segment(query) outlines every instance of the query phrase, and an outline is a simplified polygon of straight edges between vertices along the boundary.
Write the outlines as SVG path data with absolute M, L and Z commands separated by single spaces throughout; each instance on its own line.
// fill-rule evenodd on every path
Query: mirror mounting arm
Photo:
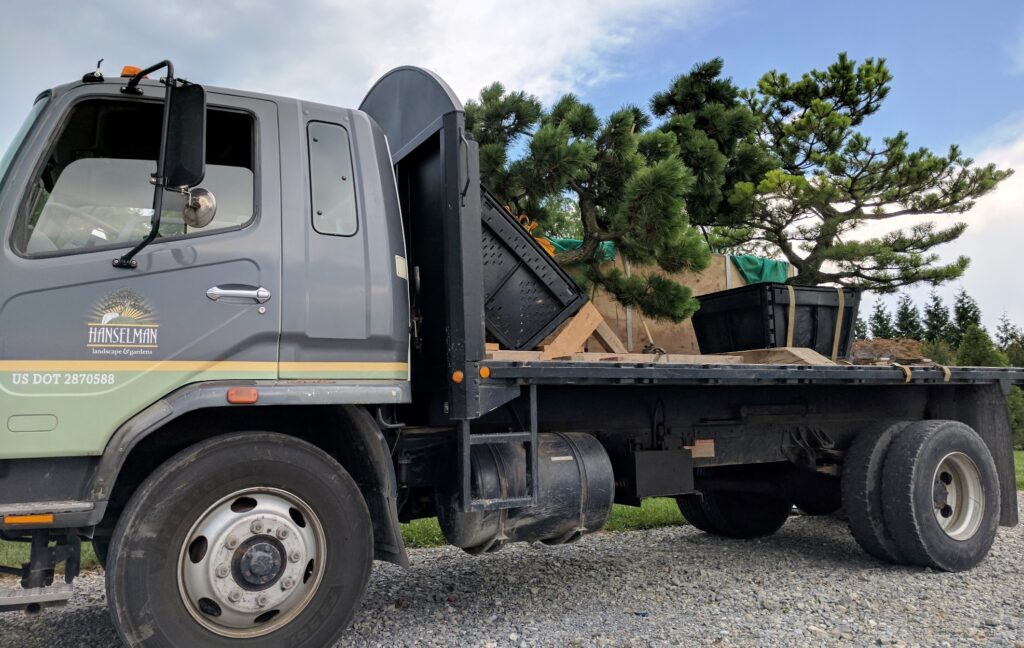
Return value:
M 151 182 L 154 186 L 153 211 L 150 230 L 146 237 L 134 247 L 122 256 L 113 260 L 113 268 L 136 268 L 138 264 L 134 257 L 154 240 L 159 232 L 164 193 L 166 187 L 165 164 L 165 159 L 171 103 L 171 89 L 175 84 L 173 64 L 168 60 L 164 60 L 139 72 L 129 80 L 126 86 L 122 87 L 121 92 L 128 94 L 142 94 L 137 86 L 143 77 L 162 68 L 167 67 L 166 87 L 163 110 L 160 146 L 156 173 L 151 176 Z
M 141 95 L 142 91 L 137 87 L 140 81 L 148 75 L 165 67 L 167 68 L 167 74 L 166 85 L 171 86 L 174 82 L 174 70 L 172 62 L 168 60 L 164 60 L 138 72 L 128 81 L 126 85 L 121 87 L 121 92 L 125 94 Z

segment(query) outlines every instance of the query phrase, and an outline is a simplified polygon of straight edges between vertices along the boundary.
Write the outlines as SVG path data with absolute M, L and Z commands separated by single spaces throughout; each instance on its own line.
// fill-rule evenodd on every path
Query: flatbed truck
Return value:
M 1007 392 L 1024 379 L 1024 369 L 923 366 L 763 365 L 636 358 L 597 361 L 488 354 L 485 280 L 505 263 L 484 250 L 478 154 L 457 96 L 438 76 L 416 67 L 397 68 L 380 79 L 357 110 L 188 83 L 166 61 L 113 79 L 96 72 L 40 94 L 0 167 L 0 538 L 30 544 L 29 562 L 1 568 L 16 578 L 0 596 L 0 609 L 36 612 L 70 598 L 83 541 L 90 541 L 105 570 L 108 605 L 119 635 L 128 646 L 329 646 L 354 616 L 375 559 L 408 566 L 399 524 L 436 515 L 448 542 L 476 555 L 520 540 L 562 545 L 601 528 L 613 502 L 636 505 L 645 497 L 675 497 L 686 520 L 704 532 L 739 538 L 769 535 L 782 526 L 795 503 L 812 514 L 842 507 L 862 548 L 882 560 L 946 570 L 967 570 L 984 559 L 1000 527 L 1018 524 Z M 505 325 L 520 326 L 528 314 L 505 308 Z

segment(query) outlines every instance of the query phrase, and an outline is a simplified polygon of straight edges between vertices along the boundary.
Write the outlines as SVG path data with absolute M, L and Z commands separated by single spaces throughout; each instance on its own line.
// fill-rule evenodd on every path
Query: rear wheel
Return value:
M 842 507 L 842 503 L 839 479 L 833 476 L 817 473 L 807 473 L 801 475 L 796 487 L 792 494 L 793 504 L 803 513 L 810 516 L 823 516 L 833 514 Z
M 994 461 L 988 448 L 976 432 L 963 423 L 952 421 L 925 421 L 912 425 L 893 441 L 886 458 L 883 485 L 886 524 L 905 559 L 914 564 L 950 571 L 960 571 L 972 568 L 983 560 L 995 539 L 1000 515 L 999 481 Z
M 713 525 L 703 509 L 702 498 L 700 494 L 689 494 L 676 497 L 678 507 L 682 515 L 687 522 L 699 530 L 708 533 L 717 533 L 717 529 Z
M 882 478 L 885 459 L 892 440 L 911 423 L 889 421 L 863 431 L 855 438 L 844 459 L 841 481 L 841 499 L 852 535 L 861 547 L 869 554 L 881 560 L 894 563 L 902 562 L 898 546 L 888 530 L 883 513 Z
M 701 496 L 691 495 L 677 497 L 677 503 L 683 516 L 695 527 L 705 532 L 732 538 L 746 539 L 774 534 L 784 524 L 790 513 L 792 505 L 788 500 L 760 493 L 717 490 L 707 490 Z
M 266 433 L 245 433 L 218 437 L 186 449 L 168 461 L 142 484 L 125 509 L 112 536 L 108 557 L 107 596 L 116 627 L 129 646 L 168 646 L 173 645 L 234 646 L 241 640 L 252 647 L 331 645 L 350 621 L 368 579 L 372 560 L 372 524 L 357 484 L 339 464 L 316 447 L 288 436 Z
M 705 513 L 719 534 L 727 537 L 745 539 L 770 535 L 779 530 L 788 518 L 793 504 L 788 500 L 759 493 L 724 491 L 710 491 L 704 495 L 703 506 Z

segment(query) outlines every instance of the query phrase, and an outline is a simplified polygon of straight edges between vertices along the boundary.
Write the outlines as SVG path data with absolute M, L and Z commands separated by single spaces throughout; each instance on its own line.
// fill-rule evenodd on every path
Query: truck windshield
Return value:
M 33 106 L 31 111 L 15 135 L 13 139 L 0 161 L 0 184 L 2 184 L 12 160 L 14 156 L 17 152 L 30 129 L 49 100 L 48 96 L 44 96 L 39 98 Z

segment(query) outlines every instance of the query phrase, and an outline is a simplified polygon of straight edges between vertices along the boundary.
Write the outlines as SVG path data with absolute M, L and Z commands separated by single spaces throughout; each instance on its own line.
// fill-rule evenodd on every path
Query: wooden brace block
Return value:
M 604 350 L 613 353 L 621 354 L 629 352 L 625 345 L 603 318 L 593 333 L 594 337 Z
M 580 310 L 547 346 L 542 352 L 541 359 L 552 359 L 571 355 L 581 350 L 588 339 L 603 320 L 603 317 L 591 302 L 587 302 Z
M 497 351 L 500 350 L 500 345 L 497 343 L 493 343 L 489 342 L 485 344 L 485 352 Z

